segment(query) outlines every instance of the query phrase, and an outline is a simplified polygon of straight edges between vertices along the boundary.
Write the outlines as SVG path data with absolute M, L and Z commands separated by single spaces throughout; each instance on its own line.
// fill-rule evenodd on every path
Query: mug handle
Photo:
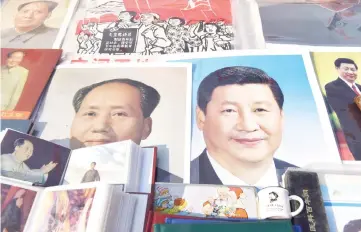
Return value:
M 292 195 L 288 197 L 290 198 L 288 199 L 298 201 L 300 205 L 299 206 L 296 211 L 291 212 L 291 216 L 293 217 L 298 215 L 299 214 L 300 214 L 304 207 L 304 203 L 302 199 L 303 198 L 299 198 L 301 197 L 294 195 Z

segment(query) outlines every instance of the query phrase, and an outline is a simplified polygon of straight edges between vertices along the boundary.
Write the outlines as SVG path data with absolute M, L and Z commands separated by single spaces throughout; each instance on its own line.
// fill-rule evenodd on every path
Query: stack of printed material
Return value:
M 124 192 L 124 186 L 99 183 L 89 183 L 70 186 L 62 186 L 43 188 L 24 185 L 2 178 L 1 180 L 2 216 L 1 228 L 6 231 L 42 232 L 51 231 L 103 232 L 122 231 L 126 232 L 143 230 L 147 210 L 148 194 L 129 194 Z
M 124 184 L 127 192 L 141 192 L 150 193 L 155 174 L 154 166 L 155 158 L 155 151 L 153 147 L 143 149 L 130 140 L 126 141 L 77 149 L 72 151 L 69 149 L 45 140 L 41 139 L 9 129 L 2 132 L 1 145 L 1 175 L 10 178 L 14 179 L 28 185 L 49 186 L 54 186 L 62 184 L 77 184 L 89 182 L 100 181 L 103 183 L 118 184 Z

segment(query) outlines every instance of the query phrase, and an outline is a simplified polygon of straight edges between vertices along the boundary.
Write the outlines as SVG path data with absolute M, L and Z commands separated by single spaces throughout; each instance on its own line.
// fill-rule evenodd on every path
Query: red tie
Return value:
M 361 95 L 354 84 L 352 86 L 353 91 L 357 94 L 355 95 L 359 95 L 357 96 Z

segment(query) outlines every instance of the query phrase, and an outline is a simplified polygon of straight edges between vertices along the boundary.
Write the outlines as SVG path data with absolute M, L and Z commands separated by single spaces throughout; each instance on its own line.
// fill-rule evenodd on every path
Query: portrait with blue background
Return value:
M 312 67 L 306 67 L 304 61 L 304 55 L 269 55 L 259 55 L 233 56 L 202 58 L 181 60 L 181 62 L 191 62 L 193 65 L 192 99 L 191 152 L 191 161 L 201 154 L 205 147 L 202 133 L 198 128 L 196 122 L 197 91 L 201 82 L 208 74 L 224 67 L 241 66 L 246 66 L 261 69 L 271 77 L 277 81 L 284 95 L 284 123 L 283 136 L 281 145 L 274 155 L 277 158 L 301 167 L 314 162 L 341 162 L 334 139 L 328 140 L 324 133 L 332 133 L 331 126 L 327 117 L 323 119 L 323 115 L 327 115 L 325 106 L 322 98 L 315 102 L 314 90 L 319 90 L 319 86 L 311 86 L 310 82 L 310 78 L 306 69 Z M 322 97 L 321 92 L 315 97 Z M 328 131 L 325 131 L 325 124 Z M 313 84 L 317 84 L 316 79 Z

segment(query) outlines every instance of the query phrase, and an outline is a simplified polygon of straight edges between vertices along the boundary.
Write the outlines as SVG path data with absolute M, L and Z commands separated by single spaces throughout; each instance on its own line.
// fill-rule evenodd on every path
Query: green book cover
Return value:
M 244 222 L 238 223 L 234 222 L 228 223 L 206 224 L 154 224 L 154 232 L 222 232 L 227 231 L 232 232 L 243 232 L 241 231 L 248 232 L 250 231 L 255 232 L 293 232 L 292 227 L 291 221 L 287 220 L 277 220 L 271 221 L 262 221 Z

